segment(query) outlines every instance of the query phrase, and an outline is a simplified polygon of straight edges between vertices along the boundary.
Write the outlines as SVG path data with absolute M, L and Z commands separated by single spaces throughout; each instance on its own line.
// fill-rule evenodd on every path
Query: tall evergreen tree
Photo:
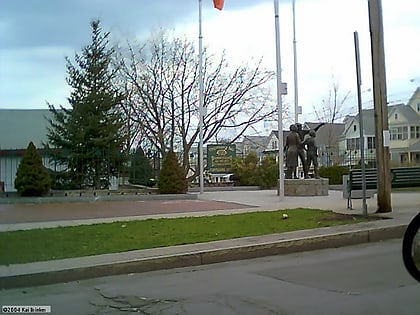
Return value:
M 91 24 L 92 32 L 91 43 L 83 48 L 81 54 L 75 53 L 75 66 L 67 56 L 67 82 L 71 88 L 71 92 L 68 101 L 71 108 L 65 108 L 61 105 L 59 109 L 48 103 L 53 118 L 49 120 L 50 125 L 48 129 L 48 146 L 51 150 L 51 157 L 64 168 L 74 188 L 82 187 L 87 184 L 92 185 L 96 188 L 101 188 L 101 179 L 108 178 L 112 174 L 116 173 L 121 165 L 121 154 L 126 139 L 122 131 L 123 119 L 118 108 L 124 98 L 113 85 L 115 73 L 111 67 L 111 60 L 114 50 L 109 47 L 109 32 L 102 32 L 99 20 L 93 20 Z

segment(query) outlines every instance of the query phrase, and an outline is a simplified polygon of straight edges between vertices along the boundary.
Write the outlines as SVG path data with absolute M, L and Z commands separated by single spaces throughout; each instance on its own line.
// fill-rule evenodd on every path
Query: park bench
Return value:
M 352 169 L 349 173 L 347 184 L 347 188 L 348 192 L 347 197 L 347 208 L 352 210 L 352 197 L 353 199 L 352 192 L 355 191 L 359 191 L 363 189 L 363 184 L 362 169 Z M 377 170 L 374 168 L 366 168 L 365 171 L 366 190 L 377 190 Z
M 391 168 L 391 187 L 395 188 L 408 187 L 415 187 L 420 186 L 420 167 L 401 167 L 397 168 Z M 352 191 L 359 191 L 363 189 L 362 184 L 363 184 L 362 169 L 352 169 L 350 171 L 347 183 L 347 208 L 352 210 Z M 377 170 L 374 168 L 366 168 L 365 172 L 366 190 L 377 190 Z
M 391 171 L 391 183 L 392 187 L 396 188 L 407 187 L 416 187 L 420 186 L 420 167 L 401 167 L 397 168 L 392 168 Z

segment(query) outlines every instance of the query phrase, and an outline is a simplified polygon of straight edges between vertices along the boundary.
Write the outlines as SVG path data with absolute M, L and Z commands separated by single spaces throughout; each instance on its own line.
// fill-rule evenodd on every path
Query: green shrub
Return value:
M 244 158 L 236 158 L 233 162 L 232 171 L 237 179 L 238 177 L 238 185 L 249 186 L 258 185 L 258 158 L 255 152 L 251 152 Z
M 188 181 L 184 170 L 179 163 L 176 154 L 172 150 L 167 153 L 164 159 L 158 180 L 158 186 L 160 193 L 165 194 L 177 194 L 186 193 L 188 189 Z
M 277 187 L 278 180 L 279 176 L 279 169 L 278 164 L 275 159 L 275 158 L 271 156 L 267 156 L 266 158 L 262 160 L 261 164 L 258 168 L 258 185 L 262 188 L 268 188 Z
M 349 174 L 349 170 L 348 167 L 342 166 L 337 166 L 325 167 L 321 166 L 319 169 L 319 173 L 320 177 L 327 178 L 329 178 L 329 184 L 333 185 L 337 185 L 342 184 L 342 179 L 343 175 L 345 175 Z
M 50 175 L 47 169 L 43 166 L 41 157 L 32 141 L 30 142 L 25 153 L 22 158 L 18 167 L 14 184 L 18 192 L 22 196 L 42 196 L 50 191 L 51 184 L 51 180 Z

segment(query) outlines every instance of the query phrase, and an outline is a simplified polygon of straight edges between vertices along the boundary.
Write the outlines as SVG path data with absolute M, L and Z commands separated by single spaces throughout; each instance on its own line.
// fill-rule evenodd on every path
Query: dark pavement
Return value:
M 179 213 L 202 212 L 220 210 L 225 210 L 243 208 L 248 208 L 251 206 L 236 203 L 211 200 L 128 200 L 126 201 L 105 201 L 48 203 L 0 204 L 0 224 L 24 223 L 89 219 L 123 217 L 129 217 L 149 215 Z

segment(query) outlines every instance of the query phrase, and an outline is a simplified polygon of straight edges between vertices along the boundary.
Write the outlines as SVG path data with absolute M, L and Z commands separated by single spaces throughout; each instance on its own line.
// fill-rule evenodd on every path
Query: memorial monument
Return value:
M 284 150 L 286 157 L 285 192 L 285 196 L 323 196 L 328 195 L 328 187 L 329 183 L 328 179 L 320 178 L 318 170 L 318 151 L 315 138 L 316 138 L 316 131 L 325 124 L 323 122 L 313 130 L 303 130 L 301 124 L 297 124 L 289 126 L 290 132 L 287 136 Z M 300 179 L 297 175 L 298 158 L 300 158 L 302 163 L 304 174 L 304 179 Z M 313 165 L 314 171 L 314 178 L 310 178 L 308 174 L 310 166 Z

